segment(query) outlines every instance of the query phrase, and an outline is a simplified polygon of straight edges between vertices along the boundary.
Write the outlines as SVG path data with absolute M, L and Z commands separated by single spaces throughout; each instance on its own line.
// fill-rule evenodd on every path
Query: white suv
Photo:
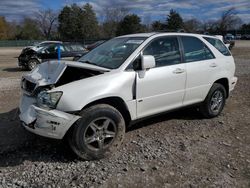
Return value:
M 210 36 L 180 33 L 147 33 L 145 34 L 136 34 L 123 36 L 112 39 L 104 43 L 80 58 L 78 62 L 55 61 L 42 64 L 22 78 L 23 93 L 20 105 L 20 118 L 23 126 L 28 130 L 38 135 L 58 139 L 67 138 L 73 151 L 82 159 L 98 159 L 109 155 L 119 147 L 123 140 L 126 127 L 136 120 L 189 105 L 197 104 L 205 118 L 210 118 L 220 115 L 231 90 L 233 90 L 238 78 L 234 77 L 235 69 L 234 60 L 230 52 L 218 38 Z

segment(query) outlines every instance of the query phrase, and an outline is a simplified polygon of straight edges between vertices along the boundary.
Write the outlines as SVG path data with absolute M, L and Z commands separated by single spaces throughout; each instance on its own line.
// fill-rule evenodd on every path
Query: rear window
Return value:
M 195 37 L 187 36 L 181 36 L 183 46 L 184 50 L 184 54 L 185 62 L 190 62 L 201 61 L 205 60 L 214 59 L 214 55 L 212 53 L 204 43 L 199 39 Z
M 231 56 L 231 54 L 228 49 L 223 43 L 221 40 L 213 38 L 205 37 L 203 37 L 203 38 L 216 48 L 216 49 L 224 55 L 227 56 Z

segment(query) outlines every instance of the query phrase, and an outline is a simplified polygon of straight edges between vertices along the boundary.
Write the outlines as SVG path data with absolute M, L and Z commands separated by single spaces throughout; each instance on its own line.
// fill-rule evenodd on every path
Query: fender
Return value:
M 69 112 L 74 111 L 79 111 L 89 104 L 95 101 L 110 97 L 117 97 L 122 99 L 128 107 L 129 111 L 134 112 L 135 104 L 133 97 L 133 90 L 132 90 L 135 78 L 135 72 L 131 72 L 125 71 L 121 72 L 117 72 L 113 71 L 115 72 L 111 72 L 96 76 L 77 81 L 55 88 L 51 91 L 62 91 L 63 94 L 57 106 L 57 110 L 65 111 Z M 130 117 L 134 117 L 133 112 Z

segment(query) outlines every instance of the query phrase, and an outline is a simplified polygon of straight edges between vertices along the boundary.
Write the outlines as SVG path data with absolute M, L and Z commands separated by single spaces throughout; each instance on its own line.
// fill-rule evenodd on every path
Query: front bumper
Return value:
M 22 124 L 27 130 L 35 134 L 46 137 L 57 139 L 62 139 L 68 130 L 80 117 L 80 116 L 75 115 L 63 112 L 58 110 L 54 110 L 44 109 L 40 108 L 35 105 L 35 98 L 29 96 L 25 94 L 23 94 L 20 105 L 20 113 L 19 117 Z
M 29 58 L 28 60 L 28 57 L 20 56 L 18 58 L 18 66 L 26 66 L 28 62 Z

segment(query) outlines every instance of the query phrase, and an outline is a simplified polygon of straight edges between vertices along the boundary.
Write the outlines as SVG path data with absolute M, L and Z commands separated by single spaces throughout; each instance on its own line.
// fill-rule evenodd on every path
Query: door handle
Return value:
M 185 72 L 185 69 L 178 68 L 174 70 L 173 73 L 176 74 L 180 74 Z
M 217 65 L 216 63 L 212 63 L 211 65 L 210 63 L 210 67 L 214 68 L 218 66 Z

